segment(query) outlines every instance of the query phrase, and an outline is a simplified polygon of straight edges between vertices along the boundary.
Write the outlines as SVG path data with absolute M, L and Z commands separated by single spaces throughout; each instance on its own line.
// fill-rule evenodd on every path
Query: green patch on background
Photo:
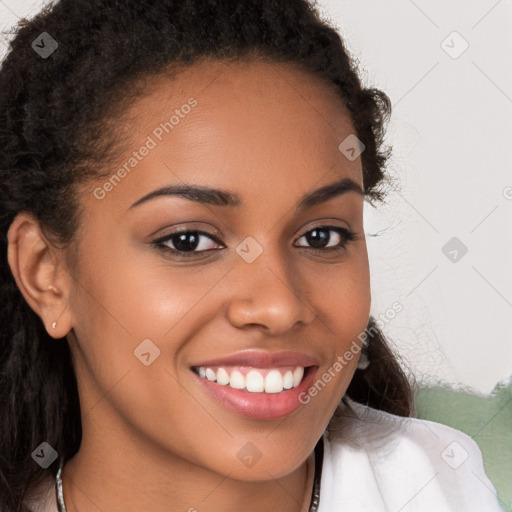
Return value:
M 482 452 L 486 473 L 496 488 L 502 508 L 507 512 L 512 512 L 512 377 L 508 384 L 498 384 L 489 396 L 479 396 L 463 390 L 455 390 L 448 386 L 428 387 L 419 390 L 416 394 L 416 417 L 433 421 L 453 427 L 471 436 L 479 446 Z

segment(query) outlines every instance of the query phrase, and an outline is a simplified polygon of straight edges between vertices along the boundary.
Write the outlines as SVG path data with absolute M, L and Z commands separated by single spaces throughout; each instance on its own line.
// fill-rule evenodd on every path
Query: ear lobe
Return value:
M 62 338 L 71 330 L 70 313 L 68 308 L 69 286 L 70 282 L 61 266 L 63 259 L 59 257 L 59 250 L 52 245 L 43 234 L 39 221 L 31 214 L 27 212 L 21 212 L 16 216 L 7 233 L 8 243 L 8 262 L 18 288 L 29 305 L 41 319 L 50 335 L 55 338 Z M 51 327 L 56 321 L 56 329 Z

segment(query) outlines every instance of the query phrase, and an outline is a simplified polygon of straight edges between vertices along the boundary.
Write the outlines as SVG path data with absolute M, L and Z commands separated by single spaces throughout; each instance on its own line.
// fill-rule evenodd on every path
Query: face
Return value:
M 85 446 L 99 447 L 118 436 L 159 456 L 180 460 L 242 480 L 257 480 L 286 475 L 299 466 L 313 450 L 356 371 L 357 356 L 333 370 L 334 363 L 355 344 L 367 325 L 370 307 L 369 269 L 363 226 L 362 170 L 360 158 L 348 159 L 337 147 L 354 131 L 348 112 L 333 90 L 315 78 L 284 65 L 248 61 L 240 64 L 200 63 L 171 79 L 163 77 L 151 83 L 151 92 L 136 101 L 127 113 L 130 146 L 123 160 L 110 170 L 113 175 L 88 184 L 79 196 L 82 213 L 78 266 L 69 292 L 70 342 L 79 384 Z M 203 187 L 203 193 L 147 196 L 160 188 L 182 186 Z M 311 193 L 342 180 L 353 185 L 328 196 Z M 204 193 L 205 188 L 222 190 L 227 196 Z M 254 464 L 241 463 L 247 455 L 260 459 Z M 308 392 L 320 379 L 324 383 L 312 393 Z M 226 375 L 234 381 L 226 385 Z

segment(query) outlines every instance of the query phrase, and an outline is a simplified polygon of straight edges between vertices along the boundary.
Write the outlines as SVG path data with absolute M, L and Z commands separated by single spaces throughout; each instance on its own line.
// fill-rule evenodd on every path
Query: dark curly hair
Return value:
M 78 201 L 79 186 L 94 178 L 124 151 L 117 120 L 126 105 L 144 93 L 148 78 L 188 67 L 201 59 L 234 60 L 254 55 L 272 62 L 288 63 L 323 80 L 337 91 L 350 113 L 356 133 L 366 148 L 361 156 L 365 194 L 369 202 L 384 200 L 385 167 L 391 148 L 383 148 L 384 126 L 391 112 L 390 99 L 380 90 L 362 86 L 356 65 L 335 28 L 320 17 L 315 5 L 306 0 L 61 0 L 48 5 L 31 20 L 21 19 L 12 32 L 10 48 L 0 67 L 0 509 L 4 511 L 28 511 L 23 501 L 28 489 L 42 477 L 43 470 L 33 461 L 31 453 L 45 439 L 65 461 L 78 451 L 82 434 L 77 384 L 67 340 L 54 340 L 48 335 L 39 316 L 27 304 L 17 286 L 7 262 L 7 230 L 20 211 L 30 212 L 39 220 L 44 231 L 63 247 L 73 248 L 80 223 Z M 358 402 L 402 416 L 412 415 L 412 386 L 374 319 L 370 317 L 367 354 L 371 362 L 367 370 L 356 370 L 346 395 Z M 35 52 L 32 43 L 45 31 L 58 42 L 58 48 L 45 59 Z M 49 470 L 55 475 L 58 468 L 54 463 Z

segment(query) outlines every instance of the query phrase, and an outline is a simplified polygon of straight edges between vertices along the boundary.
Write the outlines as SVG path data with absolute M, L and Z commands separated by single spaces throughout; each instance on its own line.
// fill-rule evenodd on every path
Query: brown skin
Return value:
M 79 198 L 83 212 L 78 268 L 72 271 L 66 264 L 65 250 L 53 248 L 32 216 L 22 212 L 9 230 L 9 262 L 22 293 L 54 338 L 67 337 L 74 358 L 82 413 L 83 439 L 79 452 L 67 463 L 63 472 L 64 491 L 68 512 L 187 511 L 193 507 L 200 512 L 307 510 L 313 482 L 306 463 L 348 386 L 358 361 L 355 357 L 322 391 L 287 417 L 269 421 L 249 419 L 225 408 L 204 392 L 189 367 L 194 363 L 249 349 L 269 351 L 296 350 L 318 357 L 320 377 L 366 328 L 370 310 L 369 268 L 363 226 L 363 196 L 351 191 L 298 214 L 293 210 L 303 194 L 348 176 L 363 188 L 361 160 L 347 160 L 337 147 L 354 130 L 344 105 L 328 85 L 287 65 L 250 61 L 236 63 L 199 63 L 174 79 L 151 80 L 151 93 L 136 101 L 128 113 L 137 121 L 130 124 L 131 145 L 123 162 L 145 142 L 147 136 L 193 95 L 199 103 L 102 201 L 92 194 L 107 178 L 88 184 Z M 241 208 L 200 204 L 178 197 L 162 197 L 128 210 L 133 203 L 153 189 L 183 182 L 226 189 L 241 195 Z M 199 250 L 213 249 L 186 259 L 149 244 L 179 227 L 202 230 L 220 239 L 220 244 L 202 235 Z M 358 235 L 340 253 L 315 251 L 303 235 L 324 224 L 352 229 Z M 134 355 L 133 350 L 147 337 L 162 351 L 150 366 L 144 366 Z M 263 247 L 263 253 L 250 265 L 236 253 L 236 247 L 249 235 Z M 240 462 L 236 453 L 249 441 L 259 449 L 263 457 L 250 469 Z M 328 230 L 330 248 L 341 241 L 336 232 Z

